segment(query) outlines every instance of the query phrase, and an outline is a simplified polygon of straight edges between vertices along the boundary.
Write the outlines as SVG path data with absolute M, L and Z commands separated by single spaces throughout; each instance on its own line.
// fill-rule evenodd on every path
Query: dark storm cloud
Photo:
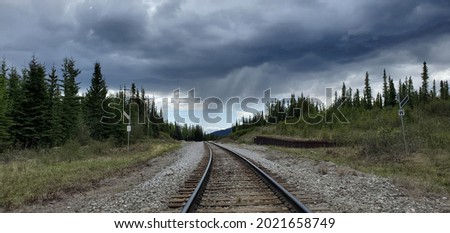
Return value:
M 118 1 L 92 2 L 88 1 L 76 6 L 74 17 L 78 25 L 78 42 L 93 49 L 98 48 L 99 45 L 109 47 L 114 50 L 129 49 L 136 48 L 135 46 L 139 45 L 146 39 L 146 26 L 148 23 L 148 19 L 145 8 L 133 1 Z
M 64 56 L 73 56 L 83 69 L 84 81 L 87 86 L 94 61 L 101 61 L 109 85 L 114 88 L 134 81 L 154 91 L 167 92 L 180 87 L 186 91 L 194 87 L 206 95 L 259 95 L 264 88 L 270 87 L 279 92 L 287 92 L 300 89 L 308 90 L 317 85 L 340 83 L 350 75 L 349 68 L 359 73 L 363 70 L 380 69 L 431 59 L 437 66 L 450 63 L 450 58 L 441 55 L 436 58 L 430 52 L 437 45 L 447 48 L 445 42 L 450 33 L 450 5 L 448 1 L 361 1 L 357 0 L 337 1 L 214 1 L 107 1 L 15 1 L 9 0 L 0 2 L 0 24 L 3 29 L 0 41 L 0 54 L 21 66 L 34 52 L 48 64 L 60 62 Z M 397 54 L 403 54 L 402 61 L 395 58 Z M 19 59 L 24 54 L 29 57 Z

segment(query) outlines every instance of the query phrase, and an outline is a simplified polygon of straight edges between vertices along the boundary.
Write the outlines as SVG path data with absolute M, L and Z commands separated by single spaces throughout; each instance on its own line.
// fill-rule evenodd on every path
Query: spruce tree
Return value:
M 151 136 L 155 137 L 159 136 L 160 131 L 160 127 L 158 126 L 163 123 L 162 116 L 163 115 L 159 115 L 157 110 L 155 102 L 153 97 L 150 107 L 149 112 L 149 121 L 151 125 L 151 132 L 154 134 Z
M 146 133 L 147 128 L 146 121 L 147 115 L 146 111 L 148 108 L 146 104 L 145 90 L 142 86 L 141 89 L 139 97 L 139 123 L 144 133 Z
M 92 75 L 90 88 L 87 91 L 84 102 L 84 117 L 85 123 L 88 127 L 91 137 L 96 140 L 103 140 L 108 138 L 110 133 L 109 127 L 101 122 L 104 112 L 102 108 L 102 104 L 105 100 L 107 96 L 107 88 L 105 80 L 103 78 L 101 71 L 101 65 L 97 62 L 94 67 L 94 72 Z
M 77 132 L 78 132 L 80 112 L 80 104 L 78 94 L 79 89 L 79 85 L 76 81 L 77 76 L 82 72 L 75 67 L 75 60 L 71 58 L 64 58 L 62 67 L 63 83 L 63 87 L 64 95 L 62 99 L 63 107 L 62 106 L 63 111 L 62 118 L 63 122 L 63 126 L 65 133 L 65 139 L 74 138 Z
M 399 85 L 398 89 L 399 89 L 400 100 L 402 100 L 408 95 L 407 88 L 407 79 L 405 79 L 405 82 L 402 82 L 401 78 L 399 81 Z
M 347 90 L 346 87 L 345 82 L 343 82 L 341 93 L 341 98 L 340 103 L 343 103 L 346 99 Z
M 411 76 L 410 76 L 407 82 L 407 93 L 410 98 L 409 99 L 408 104 L 410 107 L 414 107 L 415 104 L 419 102 L 419 96 L 417 92 L 414 88 L 413 82 Z
M 49 138 L 50 134 L 49 127 L 49 116 L 48 112 L 49 102 L 47 87 L 45 80 L 45 67 L 37 61 L 36 57 L 33 57 L 23 75 L 23 95 L 20 108 L 20 116 L 18 121 L 20 128 L 17 133 L 18 139 L 23 145 L 26 148 L 35 148 L 45 146 L 49 143 Z
M 20 109 L 21 107 L 21 102 L 23 98 L 22 85 L 22 80 L 15 67 L 11 67 L 9 74 L 9 78 L 8 82 L 7 91 L 8 96 L 7 99 L 9 100 L 8 105 L 9 103 L 8 110 L 8 115 L 12 122 L 8 130 L 12 140 L 13 146 L 15 146 L 18 141 L 17 140 L 18 131 L 21 129 L 20 123 L 21 113 Z
M 420 90 L 421 90 L 419 94 L 420 94 L 420 101 L 423 102 L 428 102 L 429 97 L 428 88 L 428 82 L 429 78 L 428 74 L 428 70 L 426 62 L 424 62 L 423 65 L 423 71 L 421 74 L 422 81 L 422 85 Z
M 175 122 L 175 126 L 174 131 L 173 131 L 171 136 L 175 139 L 180 140 L 184 139 L 182 137 L 181 129 L 179 125 Z
M 388 105 L 392 106 L 392 107 L 396 106 L 397 102 L 396 95 L 397 97 L 397 95 L 394 83 L 392 78 L 390 77 L 387 79 L 389 80 L 388 97 Z
M 126 126 L 124 123 L 124 112 L 125 94 L 122 90 L 115 94 L 114 98 L 107 98 L 106 101 L 108 102 L 103 105 L 106 106 L 112 107 L 115 109 L 108 109 L 109 112 L 114 112 L 114 116 L 110 116 L 110 119 L 106 118 L 102 121 L 110 126 L 111 130 L 111 136 L 115 139 L 116 143 L 121 144 L 126 143 L 127 135 Z
M 11 123 L 7 113 L 8 113 L 8 104 L 7 85 L 7 81 L 6 77 L 7 73 L 7 66 L 5 61 L 3 60 L 1 67 L 0 80 L 0 153 L 7 145 L 7 141 L 9 141 L 10 137 L 8 130 Z
M 375 100 L 374 105 L 377 108 L 382 109 L 383 107 L 383 103 L 382 94 L 378 92 Z
M 335 91 L 334 96 L 334 105 L 337 105 L 335 106 L 339 105 L 339 101 L 337 91 Z
M 431 98 L 432 100 L 436 99 L 437 95 L 436 82 L 437 81 L 433 80 L 433 84 L 431 94 Z
M 387 79 L 386 71 L 384 68 L 383 73 L 383 96 L 384 100 L 383 105 L 386 106 L 389 104 L 389 100 L 388 95 L 389 95 Z
M 56 73 L 56 67 L 52 65 L 51 71 L 52 72 L 48 74 L 49 92 L 50 105 L 49 107 L 50 111 L 49 112 L 51 116 L 49 121 L 50 127 L 50 142 L 51 146 L 55 146 L 63 144 L 65 132 L 64 134 L 62 116 L 63 112 L 61 91 L 60 88 L 61 84 Z
M 441 80 L 440 83 L 440 99 L 444 100 L 448 100 L 449 98 L 449 92 L 448 85 L 448 81 L 445 81 Z
M 356 89 L 355 94 L 353 100 L 353 105 L 356 109 L 357 108 L 361 107 L 361 102 L 360 93 L 359 89 Z
M 448 81 L 445 81 L 444 84 L 445 92 L 444 90 L 445 95 L 444 100 L 448 100 L 449 98 L 449 85 Z
M 130 91 L 130 98 L 127 104 L 129 105 L 125 108 L 129 110 L 126 112 L 130 115 L 131 121 L 131 125 L 132 129 L 131 134 L 131 142 L 135 142 L 141 138 L 145 132 L 144 132 L 139 123 L 140 118 L 139 113 L 139 104 L 140 106 L 139 92 L 135 84 L 136 83 L 132 83 Z
M 346 106 L 351 107 L 353 107 L 352 93 L 352 89 L 350 86 L 347 90 L 346 98 L 347 96 Z
M 295 118 L 295 110 L 297 103 L 296 104 L 296 99 L 294 94 L 291 94 L 291 98 L 290 98 L 288 110 L 287 117 L 291 118 Z
M 369 76 L 368 72 L 366 72 L 365 79 L 365 84 L 363 96 L 363 100 L 364 108 L 367 109 L 371 109 L 373 105 L 372 104 L 372 94 L 370 84 Z

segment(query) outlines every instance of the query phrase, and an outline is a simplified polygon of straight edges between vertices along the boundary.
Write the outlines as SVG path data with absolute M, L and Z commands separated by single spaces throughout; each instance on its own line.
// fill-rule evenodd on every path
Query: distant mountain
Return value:
M 209 134 L 221 137 L 223 137 L 227 136 L 231 134 L 232 130 L 231 128 L 226 128 L 228 129 L 218 130 L 220 131 L 215 131 Z

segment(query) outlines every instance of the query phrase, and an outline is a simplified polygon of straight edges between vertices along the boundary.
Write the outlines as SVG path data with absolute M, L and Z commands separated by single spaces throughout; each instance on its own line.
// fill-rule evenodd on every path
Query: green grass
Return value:
M 6 162 L 0 163 L 0 207 L 10 210 L 25 204 L 31 203 L 37 200 L 47 200 L 57 198 L 60 194 L 86 190 L 94 187 L 95 183 L 107 177 L 125 173 L 128 170 L 145 163 L 150 159 L 179 148 L 180 144 L 174 141 L 150 140 L 132 146 L 130 153 L 124 148 L 112 148 L 109 143 L 104 143 L 96 142 L 91 145 L 85 147 L 81 147 L 75 143 L 68 143 L 64 147 L 43 151 L 20 151 L 10 152 L 10 161 Z
M 431 192 L 444 193 L 450 194 L 450 102 L 446 101 L 436 100 L 428 104 L 417 106 L 413 109 L 406 107 L 406 114 L 404 118 L 408 151 L 406 153 L 401 128 L 401 123 L 396 108 L 374 109 L 370 110 L 345 108 L 341 109 L 349 123 L 340 123 L 336 121 L 332 123 L 308 124 L 302 122 L 295 124 L 289 124 L 281 123 L 259 127 L 254 127 L 233 133 L 230 138 L 241 143 L 253 143 L 253 138 L 258 135 L 270 135 L 306 139 L 315 139 L 333 141 L 345 146 L 332 149 L 299 149 L 277 148 L 284 151 L 319 160 L 325 160 L 348 165 L 360 171 L 373 173 L 380 176 L 387 177 L 407 188 L 413 193 L 427 193 Z
M 379 157 L 365 157 L 360 154 L 359 148 L 346 147 L 326 148 L 305 149 L 301 148 L 294 148 L 272 147 L 274 149 L 287 153 L 296 155 L 300 157 L 321 161 L 328 161 L 343 165 L 346 165 L 360 171 L 377 175 L 388 178 L 407 189 L 412 196 L 419 196 L 428 193 L 437 193 L 450 195 L 450 152 L 441 150 L 439 151 L 431 151 L 428 153 L 413 153 L 408 156 L 400 158 L 394 158 L 387 155 Z

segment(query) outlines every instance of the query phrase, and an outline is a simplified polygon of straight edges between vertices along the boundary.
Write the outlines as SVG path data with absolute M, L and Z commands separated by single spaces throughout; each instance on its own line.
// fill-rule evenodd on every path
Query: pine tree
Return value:
M 197 126 L 193 127 L 193 140 L 196 141 L 202 141 L 203 139 L 203 130 L 201 126 L 199 125 L 195 125 Z
M 281 102 L 279 102 L 278 117 L 279 121 L 284 121 L 286 118 L 286 107 L 285 98 L 284 100 L 283 98 Z
M 20 109 L 21 105 L 21 102 L 23 98 L 22 85 L 22 80 L 15 67 L 11 67 L 9 75 L 7 90 L 8 97 L 6 98 L 9 100 L 8 115 L 12 122 L 8 130 L 12 140 L 14 146 L 16 146 L 18 132 L 21 128 L 20 121 L 21 113 Z
M 359 89 L 356 89 L 355 94 L 353 100 L 353 105 L 356 109 L 357 108 L 361 107 L 361 102 L 360 93 Z
M 389 95 L 387 79 L 386 71 L 384 68 L 383 73 L 383 95 L 384 101 L 383 105 L 386 106 L 389 104 L 388 95 Z
M 436 99 L 437 95 L 436 82 L 437 81 L 433 80 L 433 84 L 431 94 L 431 98 L 432 100 Z
M 290 118 L 295 118 L 295 110 L 297 103 L 296 104 L 296 99 L 294 94 L 291 94 L 291 97 L 289 103 L 287 117 Z
M 449 98 L 449 92 L 448 81 L 445 81 L 441 80 L 440 83 L 440 98 L 444 100 L 448 100 Z
M 64 58 L 62 67 L 63 83 L 63 87 L 64 95 L 62 99 L 63 107 L 63 113 L 62 117 L 63 121 L 63 126 L 65 133 L 65 139 L 74 138 L 78 130 L 79 126 L 80 108 L 80 103 L 78 95 L 79 85 L 76 81 L 77 76 L 82 72 L 74 66 L 76 61 L 71 58 Z
M 429 78 L 428 73 L 428 69 L 425 61 L 423 64 L 423 71 L 421 74 L 422 81 L 422 85 L 420 90 L 421 90 L 419 94 L 420 100 L 422 102 L 428 102 L 429 97 L 428 88 L 428 82 Z
M 365 79 L 365 84 L 363 96 L 363 104 L 365 109 L 371 109 L 373 105 L 372 104 L 372 94 L 370 84 L 369 76 L 368 72 L 366 72 Z
M 135 83 L 132 83 L 131 90 L 131 99 L 133 99 L 133 101 L 136 97 L 136 87 Z
M 103 140 L 108 138 L 110 134 L 110 130 L 107 124 L 102 124 L 102 117 L 104 116 L 104 112 L 102 108 L 103 101 L 105 101 L 107 94 L 107 88 L 105 80 L 103 78 L 101 71 L 101 65 L 97 62 L 94 66 L 94 72 L 92 75 L 90 88 L 87 91 L 84 101 L 83 107 L 84 113 L 83 115 L 85 123 L 88 127 L 91 137 L 96 140 Z
M 378 92 L 375 100 L 374 105 L 377 108 L 382 109 L 383 107 L 383 103 L 382 94 Z
M 346 87 L 345 82 L 343 82 L 341 93 L 341 98 L 340 103 L 343 103 L 346 99 L 347 90 Z
M 446 100 L 450 99 L 449 98 L 449 85 L 448 81 L 444 81 L 444 92 L 445 94 L 443 99 Z
M 154 137 L 160 136 L 159 135 L 160 130 L 159 126 L 162 122 L 163 124 L 162 115 L 160 117 L 158 114 L 155 103 L 154 98 L 153 97 L 152 102 L 149 108 L 148 119 L 150 126 L 150 130 L 152 134 L 149 136 Z
M 146 111 L 148 108 L 146 101 L 145 92 L 145 90 L 142 86 L 141 89 L 139 97 L 139 123 L 142 128 L 142 129 L 145 134 L 147 128 L 147 124 L 146 126 L 147 120 L 146 122 L 147 115 Z
M 6 77 L 7 73 L 7 66 L 5 61 L 3 60 L 1 67 L 0 80 L 0 152 L 8 145 L 7 141 L 9 141 L 10 137 L 8 129 L 11 124 L 11 120 L 8 116 L 8 108 L 7 81 Z
M 396 98 L 397 94 L 393 80 L 390 76 L 388 79 L 389 83 L 388 94 L 388 105 L 395 107 L 397 103 L 397 99 Z
M 335 91 L 334 96 L 334 105 L 337 105 L 335 106 L 339 105 L 339 101 L 337 91 Z
M 109 126 L 111 129 L 111 135 L 115 140 L 116 143 L 121 145 L 125 143 L 126 143 L 127 137 L 126 125 L 123 124 L 125 96 L 124 91 L 122 91 L 122 90 L 115 94 L 114 98 L 107 98 L 106 101 L 108 102 L 103 105 L 106 106 L 115 107 L 115 111 L 112 110 L 114 109 L 108 109 L 108 112 L 115 112 L 113 118 L 105 118 L 103 122 L 110 125 Z
M 23 79 L 23 97 L 20 108 L 20 116 L 18 119 L 20 127 L 18 131 L 18 140 L 22 143 L 25 148 L 35 148 L 45 146 L 49 141 L 49 110 L 48 112 L 49 101 L 46 82 L 45 81 L 45 67 L 37 61 L 36 57 L 33 57 L 29 64 L 28 69 L 24 70 Z
M 414 88 L 413 82 L 411 76 L 410 76 L 407 82 L 407 93 L 410 98 L 409 99 L 408 104 L 410 107 L 414 107 L 415 104 L 419 102 L 419 96 L 417 92 Z
M 350 86 L 347 90 L 346 98 L 347 96 L 346 106 L 351 107 L 353 107 L 352 93 L 352 89 Z
M 131 134 L 131 138 L 132 142 L 136 142 L 145 134 L 144 130 L 140 127 L 139 122 L 139 104 L 140 106 L 139 92 L 136 87 L 135 83 L 132 83 L 130 91 L 130 95 L 125 109 L 128 109 L 127 113 L 129 114 L 131 119 L 131 124 L 130 122 L 132 129 Z
M 402 80 L 399 80 L 399 91 L 400 99 L 402 100 L 408 95 L 407 88 L 407 81 L 405 78 L 405 82 L 402 82 Z
M 174 139 L 181 140 L 183 139 L 180 126 L 175 122 L 175 127 L 173 132 L 172 132 L 173 134 L 171 135 Z
M 49 92 L 50 105 L 49 108 L 50 118 L 49 123 L 50 127 L 50 142 L 51 146 L 55 146 L 63 144 L 64 139 L 64 132 L 62 118 L 62 100 L 59 80 L 56 71 L 56 67 L 52 65 L 51 71 L 52 72 L 48 74 Z

